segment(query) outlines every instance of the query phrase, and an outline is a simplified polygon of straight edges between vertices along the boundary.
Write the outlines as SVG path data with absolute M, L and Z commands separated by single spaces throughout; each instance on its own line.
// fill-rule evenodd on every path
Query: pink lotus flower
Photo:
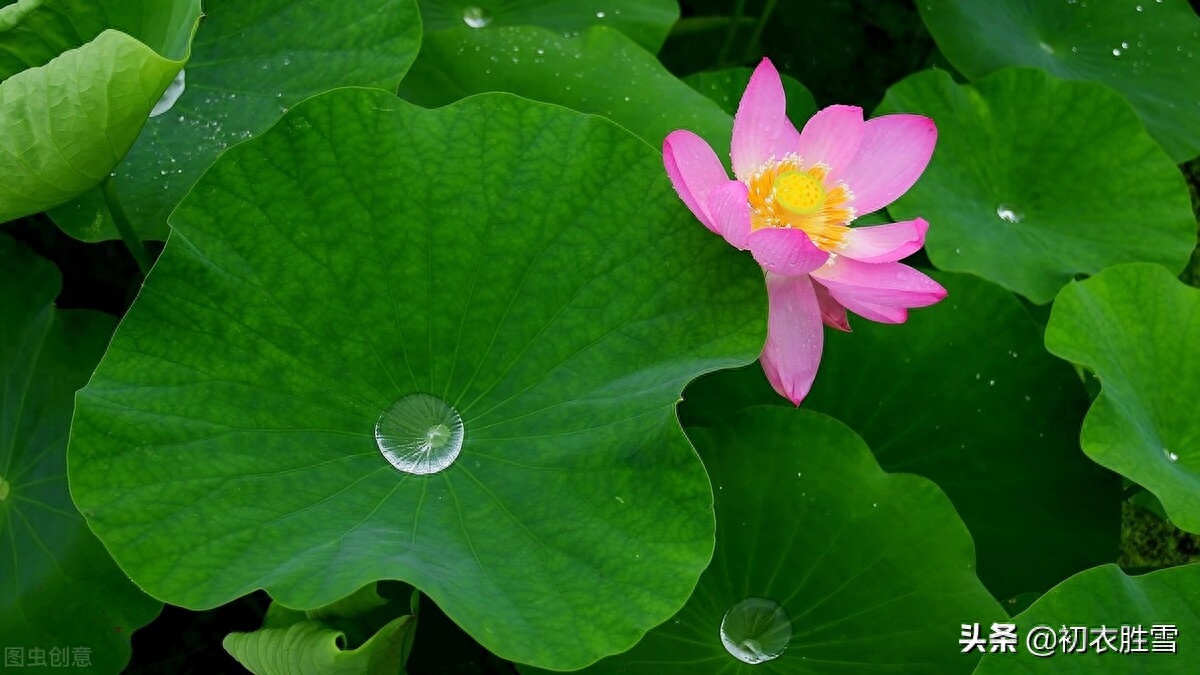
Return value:
M 760 361 L 769 380 L 777 392 L 799 406 L 814 382 L 823 349 L 823 324 L 849 332 L 846 309 L 878 323 L 904 323 L 909 308 L 932 305 L 945 297 L 946 290 L 925 275 L 897 261 L 922 247 L 928 223 L 922 219 L 868 227 L 850 227 L 856 217 L 885 207 L 912 187 L 930 160 L 936 140 L 936 126 L 928 117 L 905 114 L 887 115 L 865 121 L 859 107 L 836 105 L 818 111 L 798 133 L 786 116 L 784 91 L 777 70 L 765 58 L 753 73 L 735 116 L 730 156 L 736 180 L 730 180 L 714 151 L 694 133 L 680 129 L 664 140 L 664 164 L 670 180 L 683 201 L 703 224 L 740 250 L 749 249 L 765 272 L 769 303 L 768 332 Z

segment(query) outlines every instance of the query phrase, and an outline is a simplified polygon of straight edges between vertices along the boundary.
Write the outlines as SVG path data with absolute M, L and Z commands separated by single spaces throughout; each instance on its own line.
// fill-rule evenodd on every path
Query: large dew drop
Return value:
M 1016 224 L 1021 222 L 1025 215 L 1017 208 L 1004 204 L 999 204 L 996 209 L 997 217 L 1006 222 Z
M 438 397 L 423 393 L 413 393 L 402 397 L 382 413 L 375 426 L 375 438 L 380 451 L 390 464 L 402 472 L 418 475 L 434 474 L 448 468 L 459 456 L 464 438 L 464 425 L 456 410 Z
M 720 638 L 727 651 L 740 661 L 750 664 L 757 664 L 777 658 L 787 649 L 793 634 L 792 623 L 783 608 L 773 600 L 756 597 L 748 597 L 734 604 L 726 611 L 720 626 Z
M 466 25 L 472 28 L 483 28 L 487 26 L 491 23 L 492 19 L 490 12 L 482 7 L 471 6 L 464 9 L 463 16 L 463 20 Z
M 159 100 L 154 106 L 149 116 L 154 117 L 158 116 L 170 110 L 184 92 L 185 88 L 185 72 L 182 68 L 173 80 L 168 86 Z

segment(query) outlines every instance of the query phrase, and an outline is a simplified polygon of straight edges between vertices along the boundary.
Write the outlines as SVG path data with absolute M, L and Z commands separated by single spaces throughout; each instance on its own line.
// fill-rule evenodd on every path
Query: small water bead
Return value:
M 600 19 L 602 19 L 606 17 L 606 13 L 602 11 L 598 11 L 597 13 L 596 11 L 596 17 Z
M 483 8 L 475 6 L 471 6 L 464 9 L 463 16 L 463 20 L 466 25 L 472 28 L 483 28 L 489 25 L 492 21 L 492 17 L 489 11 Z
M 152 118 L 163 114 L 170 110 L 184 92 L 185 90 L 185 71 L 181 69 L 156 103 L 148 116 Z
M 1004 204 L 999 204 L 996 208 L 996 215 L 1003 221 L 1014 224 L 1019 223 L 1023 220 L 1024 214 L 1019 210 L 1014 207 Z
M 1170 451 L 1166 448 L 1163 448 L 1164 455 L 1166 456 L 1169 461 L 1173 462 L 1177 462 L 1179 458 L 1177 453 Z
M 723 616 L 720 627 L 720 637 L 723 645 L 730 654 L 744 663 L 757 664 L 772 660 L 782 655 L 789 645 L 793 632 L 791 620 L 781 606 L 773 600 L 757 597 L 748 597 L 732 605 Z
M 418 475 L 427 475 L 439 472 L 449 467 L 459 457 L 465 433 L 463 422 L 455 409 L 438 397 L 423 393 L 412 393 L 401 398 L 381 414 L 375 426 L 375 438 L 380 451 L 390 464 L 402 472 Z

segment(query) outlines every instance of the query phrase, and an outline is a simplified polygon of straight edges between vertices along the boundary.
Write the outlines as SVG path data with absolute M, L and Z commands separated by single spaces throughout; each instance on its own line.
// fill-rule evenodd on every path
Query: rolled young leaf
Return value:
M 199 21 L 199 0 L 124 2 L 114 0 L 68 3 L 64 0 L 20 2 L 0 8 L 0 96 L 0 194 L 0 222 L 41 211 L 64 202 L 101 183 L 129 150 L 159 99 L 181 69 L 187 57 L 191 35 Z M 49 45 L 69 45 L 54 55 Z

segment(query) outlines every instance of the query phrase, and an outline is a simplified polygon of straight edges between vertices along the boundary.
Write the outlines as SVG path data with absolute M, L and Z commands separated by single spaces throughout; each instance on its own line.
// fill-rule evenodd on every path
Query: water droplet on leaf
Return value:
M 161 115 L 170 110 L 184 92 L 185 88 L 185 71 L 181 69 L 166 89 L 150 113 L 151 118 Z
M 471 6 L 464 9 L 463 16 L 463 20 L 466 25 L 472 28 L 483 28 L 489 25 L 492 21 L 492 17 L 489 11 L 483 8 L 475 6 Z
M 1016 224 L 1021 222 L 1025 215 L 1019 210 L 1014 207 L 1004 204 L 999 204 L 996 208 L 996 215 L 1003 221 Z
M 401 398 L 382 413 L 375 425 L 375 438 L 380 451 L 390 464 L 402 472 L 418 475 L 434 474 L 447 468 L 458 458 L 464 438 L 464 425 L 456 410 L 438 397 L 423 393 L 412 393 Z
M 723 645 L 730 654 L 744 663 L 757 664 L 777 658 L 788 648 L 793 632 L 791 620 L 781 606 L 773 600 L 756 597 L 748 597 L 734 604 L 726 612 L 720 624 L 720 637 Z

